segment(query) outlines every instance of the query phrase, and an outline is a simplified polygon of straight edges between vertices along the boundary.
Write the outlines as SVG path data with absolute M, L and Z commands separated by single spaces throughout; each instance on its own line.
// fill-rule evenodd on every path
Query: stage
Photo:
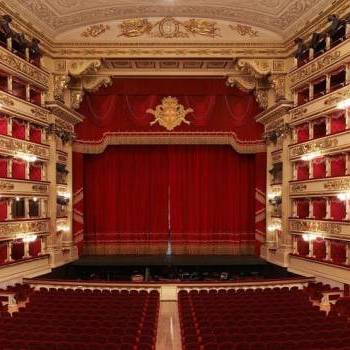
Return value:
M 177 281 L 212 281 L 227 280 L 225 281 L 275 279 L 296 277 L 284 268 L 269 263 L 255 256 L 152 256 L 121 256 L 114 255 L 112 256 L 83 256 L 78 260 L 65 266 L 55 269 L 49 274 L 41 277 L 49 279 L 75 280 L 85 280 L 122 281 L 132 281 L 132 276 L 141 275 L 144 280 L 150 282 L 162 281 L 166 282 Z
M 70 264 L 73 266 L 169 266 L 167 265 L 176 266 L 222 266 L 243 265 L 247 266 L 258 265 L 268 265 L 267 261 L 255 256 L 233 256 L 227 255 L 215 256 L 195 255 L 197 256 L 181 255 L 174 255 L 170 256 L 164 255 L 147 256 L 127 255 L 92 256 L 83 256 L 78 260 Z

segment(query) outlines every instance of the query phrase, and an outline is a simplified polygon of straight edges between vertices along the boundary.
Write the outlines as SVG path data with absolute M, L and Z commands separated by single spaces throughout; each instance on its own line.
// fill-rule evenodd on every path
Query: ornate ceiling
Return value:
M 81 35 L 92 25 L 101 24 L 110 28 L 98 39 L 102 41 L 120 40 L 135 40 L 135 37 L 126 37 L 117 32 L 124 20 L 137 18 L 146 19 L 155 26 L 154 18 L 161 19 L 165 17 L 172 17 L 179 21 L 183 19 L 199 18 L 216 23 L 221 33 L 221 39 L 226 41 L 230 39 L 235 42 L 238 36 L 232 31 L 232 37 L 228 36 L 229 32 L 229 22 L 234 26 L 240 24 L 244 26 L 251 26 L 252 31 L 257 31 L 261 35 L 251 36 L 250 40 L 258 41 L 264 38 L 273 41 L 286 39 L 292 35 L 308 21 L 315 17 L 330 4 L 330 0 L 131 0 L 6 0 L 6 5 L 13 9 L 29 22 L 52 39 L 62 41 L 79 41 L 96 40 L 96 37 Z M 198 35 L 198 40 L 203 39 L 203 35 Z M 220 35 L 211 37 L 219 40 Z M 156 38 L 153 31 L 152 40 Z M 196 39 L 193 35 L 192 39 Z

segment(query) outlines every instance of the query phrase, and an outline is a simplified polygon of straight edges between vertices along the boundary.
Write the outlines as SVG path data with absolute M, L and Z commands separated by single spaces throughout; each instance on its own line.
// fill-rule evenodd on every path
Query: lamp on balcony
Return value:
M 19 152 L 17 154 L 16 152 L 16 157 L 28 162 L 33 162 L 37 161 L 37 157 L 35 155 Z
M 319 151 L 315 151 L 313 152 L 307 153 L 302 156 L 301 159 L 304 161 L 309 161 L 314 159 L 320 156 L 321 156 L 321 152 Z
M 350 107 L 350 98 L 347 98 L 347 99 L 340 101 L 337 105 L 337 109 L 346 109 Z
M 302 236 L 303 240 L 307 242 L 313 241 L 314 240 L 319 237 L 320 237 L 320 235 L 312 232 L 308 232 L 310 233 L 304 233 Z
M 346 191 L 348 192 L 343 192 L 338 194 L 337 197 L 339 200 L 344 201 L 349 200 L 350 198 L 350 191 Z

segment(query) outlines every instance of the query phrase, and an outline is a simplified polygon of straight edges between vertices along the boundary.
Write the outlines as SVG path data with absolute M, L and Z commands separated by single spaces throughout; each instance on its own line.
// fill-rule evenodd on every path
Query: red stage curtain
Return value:
M 7 243 L 5 242 L 0 242 L 0 264 L 4 264 L 6 262 L 7 258 Z
M 20 242 L 13 242 L 12 248 L 12 252 L 11 256 L 13 260 L 20 260 L 23 258 L 24 254 L 24 244 L 21 240 Z
M 314 199 L 312 200 L 313 210 L 313 217 L 316 219 L 324 219 L 326 216 L 326 200 L 324 199 Z
M 41 251 L 41 239 L 39 238 L 34 241 L 35 242 L 30 242 L 29 245 L 29 255 L 33 257 L 37 257 Z
M 8 120 L 6 116 L 0 116 L 0 134 L 3 135 L 7 135 L 8 131 Z
M 25 123 L 21 121 L 19 121 L 15 119 L 13 119 L 12 122 L 12 135 L 14 138 L 21 139 L 25 139 Z
M 297 240 L 297 249 L 298 255 L 303 256 L 307 256 L 309 253 L 309 242 L 305 241 L 304 240 L 300 235 Z
M 335 198 L 330 201 L 330 204 L 331 218 L 334 220 L 340 221 L 345 219 L 346 213 L 346 206 L 345 202 Z
M 307 200 L 297 200 L 297 214 L 298 218 L 305 218 L 309 216 L 309 201 Z
M 41 181 L 41 172 L 42 168 L 41 164 L 30 164 L 29 172 L 30 178 L 30 180 L 37 181 Z
M 299 162 L 296 164 L 297 170 L 297 180 L 305 180 L 309 179 L 309 164 L 306 162 Z
M 309 124 L 307 123 L 305 123 L 297 127 L 297 142 L 304 142 L 309 140 Z
M 345 112 L 343 111 L 338 111 L 334 113 L 333 112 L 331 119 L 331 132 L 332 134 L 344 131 L 346 128 Z
M 346 259 L 346 246 L 344 242 L 340 241 L 331 241 L 330 253 L 331 257 L 331 258 L 334 263 L 341 264 L 345 263 Z
M 317 239 L 313 241 L 313 249 L 314 255 L 317 260 L 324 260 L 326 257 L 326 244 L 325 240 L 318 238 Z
M 228 244 L 239 243 L 253 240 L 254 224 L 255 205 L 253 199 L 255 195 L 254 181 L 254 156 L 236 154 L 230 147 L 218 147 L 190 146 L 188 147 L 174 147 L 170 149 L 170 171 L 172 222 L 172 230 L 174 234 L 174 240 L 204 243 L 214 241 L 227 241 Z
M 325 158 L 321 157 L 319 158 L 317 158 L 312 161 L 313 171 L 313 178 L 325 178 L 326 176 L 326 162 Z
M 30 141 L 37 143 L 41 143 L 41 129 L 40 127 L 36 127 L 32 125 L 31 124 L 30 131 Z
M 13 159 L 12 164 L 12 178 L 19 179 L 25 179 L 25 169 L 26 165 L 24 161 L 15 159 Z
M 102 155 L 85 155 L 84 167 L 85 235 L 87 241 L 99 243 L 116 242 L 147 244 L 152 245 L 152 242 L 163 242 L 161 247 L 163 254 L 168 235 L 168 206 L 170 197 L 171 230 L 175 253 L 182 252 L 193 244 L 202 245 L 214 243 L 223 243 L 218 249 L 225 249 L 225 244 L 233 251 L 237 245 L 254 244 L 255 216 L 255 155 L 239 155 L 229 146 L 192 146 L 127 146 L 109 147 Z M 176 245 L 181 242 L 182 248 Z
M 167 236 L 168 180 L 168 163 L 167 154 L 162 151 L 162 147 L 110 147 L 102 154 L 94 156 L 86 155 L 84 164 L 85 172 L 84 186 L 85 192 L 84 196 L 85 206 L 85 240 L 97 242 L 101 241 L 132 242 L 139 240 L 151 241 L 162 235 L 165 241 Z
M 9 177 L 8 176 L 7 170 L 8 162 L 7 158 L 4 158 L 0 157 L 0 177 L 5 178 Z
M 345 157 L 344 155 L 341 155 L 337 156 L 332 156 L 330 157 L 331 167 L 331 175 L 332 177 L 339 176 L 344 176 L 346 171 L 346 164 Z

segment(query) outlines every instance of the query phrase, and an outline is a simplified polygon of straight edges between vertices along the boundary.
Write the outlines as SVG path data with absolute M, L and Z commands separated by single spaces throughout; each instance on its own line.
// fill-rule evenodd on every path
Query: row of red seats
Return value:
M 350 326 L 344 319 L 333 317 L 327 317 L 325 313 L 320 311 L 309 302 L 307 294 L 295 288 L 291 290 L 286 289 L 280 290 L 260 291 L 252 290 L 241 292 L 238 298 L 236 292 L 221 291 L 220 293 L 205 293 L 194 291 L 188 293 L 183 291 L 179 292 L 179 311 L 182 340 L 184 350 L 210 349 L 245 350 L 289 350 L 300 350 L 327 349 L 336 348 L 346 343 L 348 337 L 350 338 Z M 337 343 L 340 338 L 344 342 L 340 344 Z
M 58 290 L 31 292 L 29 298 L 30 302 L 22 309 L 11 317 L 0 317 L 0 324 L 0 350 L 75 350 L 106 349 L 117 350 L 122 349 L 129 350 L 154 350 L 155 346 L 158 315 L 159 311 L 159 294 L 154 291 L 150 293 L 144 292 L 112 293 L 111 291 L 95 293 Z

